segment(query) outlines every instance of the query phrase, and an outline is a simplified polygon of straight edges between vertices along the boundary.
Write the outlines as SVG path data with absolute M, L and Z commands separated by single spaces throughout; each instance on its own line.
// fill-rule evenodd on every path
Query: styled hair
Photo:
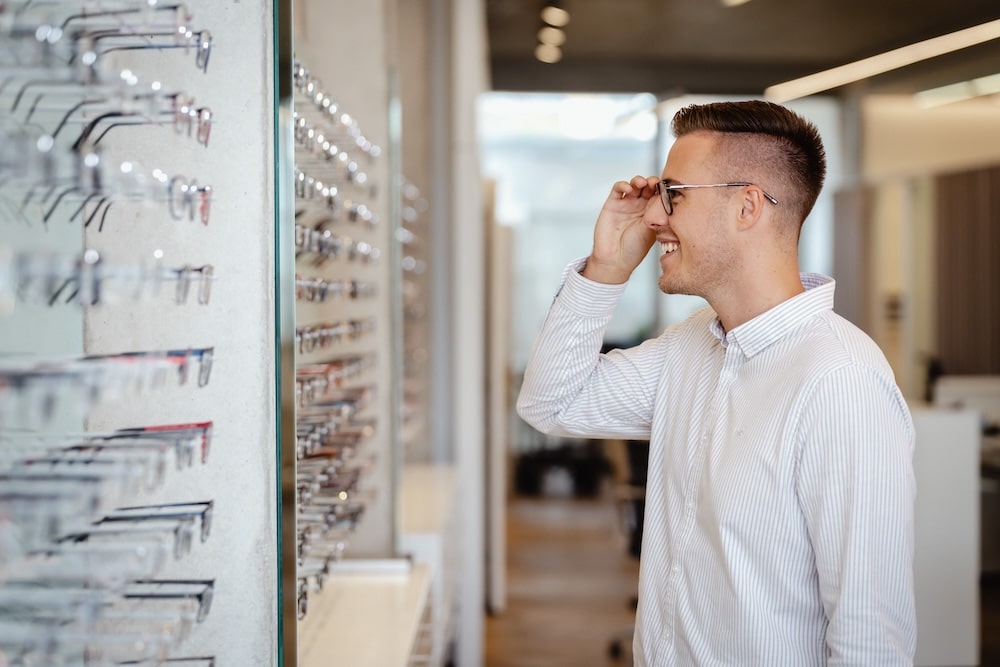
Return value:
M 719 176 L 727 180 L 755 180 L 770 177 L 770 182 L 758 183 L 779 200 L 781 206 L 796 218 L 800 226 L 812 209 L 822 188 L 826 172 L 826 157 L 820 133 L 812 123 L 784 106 L 765 101 L 750 100 L 690 105 L 678 111 L 672 120 L 672 131 L 676 137 L 699 131 L 721 133 Z

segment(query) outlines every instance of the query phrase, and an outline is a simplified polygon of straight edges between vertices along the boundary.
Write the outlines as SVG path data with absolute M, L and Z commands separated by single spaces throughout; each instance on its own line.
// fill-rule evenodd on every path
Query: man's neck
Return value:
M 707 299 L 719 317 L 721 323 L 726 331 L 730 331 L 789 299 L 805 291 L 796 265 L 773 271 L 759 270 L 750 275 L 733 282 L 725 289 Z

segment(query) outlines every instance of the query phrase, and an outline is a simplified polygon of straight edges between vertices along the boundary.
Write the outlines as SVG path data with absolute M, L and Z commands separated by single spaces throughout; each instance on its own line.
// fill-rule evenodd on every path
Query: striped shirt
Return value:
M 582 262 L 570 267 L 532 352 L 518 400 L 518 414 L 536 428 L 549 434 L 651 440 L 634 650 L 635 665 L 747 665 L 803 667 L 815 665 L 912 665 L 916 635 L 913 582 L 914 432 L 911 416 L 883 354 L 868 336 L 833 312 L 834 280 L 815 274 L 801 274 L 805 291 L 726 333 L 709 307 L 634 348 L 600 354 L 605 327 L 625 286 L 596 284 L 579 274 Z

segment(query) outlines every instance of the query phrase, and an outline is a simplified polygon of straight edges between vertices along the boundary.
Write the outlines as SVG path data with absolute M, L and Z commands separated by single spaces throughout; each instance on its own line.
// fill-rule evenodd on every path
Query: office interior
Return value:
M 515 474 L 523 460 L 566 445 L 532 433 L 511 413 L 520 371 L 565 263 L 587 253 L 592 221 L 610 183 L 625 174 L 659 172 L 670 141 L 666 123 L 687 102 L 761 96 L 765 91 L 519 90 L 493 87 L 486 0 L 288 0 L 164 5 L 156 2 L 24 2 L 2 5 L 0 156 L 0 439 L 3 443 L 0 664 L 182 666 L 485 665 L 487 623 L 506 614 L 507 509 L 523 494 Z M 819 125 L 828 146 L 831 177 L 802 237 L 802 266 L 837 279 L 837 310 L 867 331 L 887 353 L 916 424 L 918 665 L 987 665 L 981 584 L 1000 570 L 997 424 L 1000 420 L 1000 348 L 997 344 L 1000 157 L 998 92 L 938 105 L 861 80 L 787 102 Z M 652 263 L 630 285 L 610 333 L 624 341 L 658 330 L 700 306 L 697 300 L 657 294 Z M 572 496 L 573 477 L 558 459 L 530 495 Z M 612 479 L 598 476 L 596 494 L 607 510 Z

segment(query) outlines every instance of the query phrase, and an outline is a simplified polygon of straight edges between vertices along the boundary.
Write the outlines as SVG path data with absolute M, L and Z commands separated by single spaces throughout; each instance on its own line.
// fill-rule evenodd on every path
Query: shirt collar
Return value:
M 728 332 L 725 331 L 718 316 L 710 324 L 710 331 L 726 346 L 735 343 L 748 359 L 781 338 L 805 321 L 822 312 L 833 310 L 835 282 L 832 278 L 817 273 L 801 273 L 800 278 L 805 291 L 792 297 Z

